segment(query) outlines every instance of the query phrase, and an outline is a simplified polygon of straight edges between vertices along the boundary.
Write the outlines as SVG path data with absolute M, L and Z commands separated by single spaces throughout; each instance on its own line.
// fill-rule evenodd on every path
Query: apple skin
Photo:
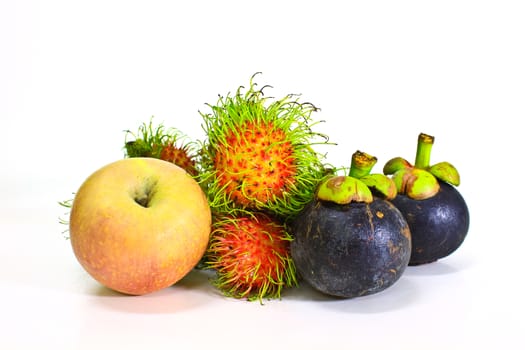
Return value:
M 182 278 L 194 268 L 203 256 L 209 241 L 211 229 L 211 211 L 204 193 L 196 181 L 180 167 L 168 162 L 152 158 L 126 158 L 111 163 L 96 171 L 85 180 L 74 197 L 69 220 L 70 239 L 74 253 L 81 265 L 93 278 L 106 287 L 125 294 L 140 295 L 150 293 L 171 286 Z

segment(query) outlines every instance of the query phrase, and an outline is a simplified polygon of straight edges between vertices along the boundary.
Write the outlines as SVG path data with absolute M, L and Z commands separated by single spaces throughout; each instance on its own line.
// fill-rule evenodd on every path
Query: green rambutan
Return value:
M 295 266 L 290 254 L 290 242 L 292 238 L 287 232 L 284 225 L 275 219 L 263 213 L 246 213 L 238 216 L 226 215 L 214 220 L 210 243 L 206 255 L 206 266 L 216 271 L 217 276 L 213 283 L 225 295 L 236 298 L 245 298 L 251 301 L 258 300 L 262 303 L 262 298 L 280 298 L 283 288 L 297 286 Z
M 267 86 L 257 90 L 252 78 L 247 92 L 242 93 L 243 86 L 239 87 L 235 95 L 220 96 L 217 105 L 211 105 L 211 114 L 200 113 L 204 120 L 203 128 L 207 136 L 202 145 L 202 173 L 201 180 L 206 187 L 212 209 L 217 212 L 230 212 L 237 209 L 262 211 L 283 217 L 289 217 L 298 213 L 313 197 L 316 187 L 326 174 L 324 156 L 314 151 L 313 146 L 319 144 L 328 144 L 328 137 L 311 129 L 318 123 L 312 120 L 311 113 L 318 110 L 312 103 L 300 103 L 298 95 L 290 94 L 278 100 L 273 100 L 264 96 L 263 91 Z
M 127 157 L 150 157 L 164 160 L 172 163 L 184 169 L 190 175 L 195 176 L 198 174 L 196 158 L 197 154 L 197 144 L 188 140 L 188 137 L 179 130 L 174 128 L 167 129 L 161 124 L 154 128 L 151 119 L 149 124 L 144 123 L 140 126 L 137 134 L 127 130 L 126 134 L 125 149 Z M 128 135 L 134 136 L 134 140 L 127 140 Z

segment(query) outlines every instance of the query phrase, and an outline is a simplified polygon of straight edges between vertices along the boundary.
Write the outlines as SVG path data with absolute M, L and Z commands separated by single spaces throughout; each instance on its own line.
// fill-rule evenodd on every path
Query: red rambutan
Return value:
M 217 277 L 214 282 L 217 288 L 228 296 L 262 301 L 263 298 L 280 298 L 283 288 L 295 286 L 297 284 L 295 267 L 290 255 L 290 245 L 291 237 L 287 232 L 284 225 L 267 215 L 259 212 L 236 216 L 224 216 L 214 222 L 210 243 L 206 257 L 208 267 L 216 271 Z

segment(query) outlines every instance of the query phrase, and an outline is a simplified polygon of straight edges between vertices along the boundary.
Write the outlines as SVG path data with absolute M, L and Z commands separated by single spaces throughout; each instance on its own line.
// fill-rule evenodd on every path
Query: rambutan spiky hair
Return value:
M 230 212 L 238 209 L 266 211 L 274 215 L 289 217 L 297 214 L 313 197 L 315 189 L 326 173 L 326 167 L 323 162 L 324 156 L 314 150 L 312 146 L 320 144 L 328 144 L 328 136 L 313 131 L 312 127 L 319 123 L 312 120 L 311 113 L 318 110 L 312 103 L 301 103 L 298 95 L 290 94 L 276 101 L 264 96 L 263 89 L 269 86 L 258 89 L 253 80 L 257 72 L 250 80 L 250 85 L 246 92 L 242 94 L 243 86 L 239 87 L 235 95 L 220 96 L 217 105 L 208 105 L 211 109 L 211 114 L 201 113 L 204 121 L 203 128 L 207 136 L 202 145 L 202 181 L 206 187 L 211 207 L 216 212 Z
M 150 157 L 164 160 L 175 164 L 181 167 L 185 170 L 192 176 L 196 176 L 198 172 L 196 161 L 198 151 L 196 142 L 190 140 L 188 136 L 178 129 L 174 128 L 165 128 L 162 123 L 154 127 L 152 117 L 148 124 L 144 123 L 140 126 L 138 132 L 134 133 L 127 129 L 124 149 L 127 157 Z M 133 140 L 128 140 L 128 136 L 132 136 Z
M 236 298 L 245 298 L 250 301 L 259 300 L 262 304 L 262 299 L 280 298 L 282 289 L 296 287 L 297 283 L 296 269 L 290 253 L 290 242 L 292 238 L 287 232 L 285 226 L 277 220 L 263 213 L 249 213 L 236 216 L 223 216 L 214 220 L 210 243 L 206 253 L 207 267 L 216 271 L 217 276 L 213 283 L 224 295 Z

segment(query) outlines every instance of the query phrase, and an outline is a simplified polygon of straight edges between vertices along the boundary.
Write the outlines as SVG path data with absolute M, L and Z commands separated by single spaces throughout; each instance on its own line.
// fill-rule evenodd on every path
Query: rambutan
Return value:
M 240 86 L 235 95 L 220 96 L 217 105 L 211 105 L 211 114 L 200 113 L 204 120 L 203 127 L 207 137 L 202 144 L 202 180 L 206 187 L 212 209 L 219 212 L 230 212 L 236 209 L 262 211 L 283 217 L 288 217 L 298 213 L 313 197 L 316 187 L 325 175 L 324 155 L 314 151 L 313 146 L 319 144 L 328 144 L 328 139 L 325 135 L 312 131 L 313 126 L 319 123 L 312 120 L 311 113 L 318 110 L 312 103 L 300 103 L 298 95 L 288 95 L 281 99 L 272 101 L 263 95 L 263 88 L 257 90 L 253 75 L 248 90 L 243 94 Z
M 225 295 L 236 298 L 245 298 L 249 300 L 258 300 L 262 303 L 262 298 L 280 298 L 283 288 L 297 286 L 295 266 L 290 256 L 290 242 L 292 238 L 287 232 L 284 225 L 264 213 L 247 213 L 239 216 L 224 216 L 214 221 L 210 243 L 206 255 L 206 266 L 216 271 L 217 276 L 213 283 Z
M 144 123 L 140 126 L 137 135 L 127 129 L 126 134 L 125 149 L 127 157 L 150 157 L 164 160 L 172 163 L 184 169 L 189 175 L 196 176 L 198 173 L 196 161 L 197 150 L 196 143 L 189 141 L 187 136 L 177 129 L 173 128 L 166 129 L 163 124 L 153 127 L 152 119 L 148 124 Z M 129 135 L 133 136 L 134 140 L 126 140 Z

